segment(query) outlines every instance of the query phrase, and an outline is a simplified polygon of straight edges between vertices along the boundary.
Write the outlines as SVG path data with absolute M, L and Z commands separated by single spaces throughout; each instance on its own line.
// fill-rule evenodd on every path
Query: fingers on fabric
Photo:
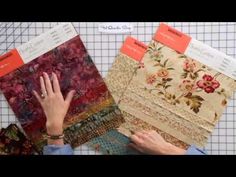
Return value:
M 65 99 L 65 102 L 69 105 L 75 93 L 75 90 L 71 90 L 67 95 Z
M 135 149 L 140 152 L 143 152 L 142 148 L 141 148 L 135 144 L 134 143 L 130 143 L 129 142 L 128 147 Z
M 40 84 L 42 95 L 43 93 L 46 97 L 47 93 L 44 80 L 42 76 L 40 76 Z
M 42 103 L 42 100 L 38 93 L 34 90 L 32 91 L 37 100 L 41 103 Z
M 141 138 L 134 134 L 135 135 L 131 135 L 130 138 L 132 142 L 138 145 L 142 144 L 143 142 L 143 140 Z
M 59 82 L 57 77 L 55 73 L 52 73 L 52 82 L 51 82 L 49 77 L 47 73 L 43 72 L 43 76 L 44 77 L 40 76 L 40 83 L 42 95 L 47 96 L 49 96 L 53 94 L 54 93 L 61 93 Z M 65 99 L 65 101 L 68 105 L 69 106 L 72 99 L 75 93 L 75 90 L 71 90 L 67 95 Z M 43 100 L 41 96 L 34 90 L 33 89 L 33 93 L 39 102 L 42 103 Z
M 61 92 L 60 87 L 60 85 L 57 77 L 55 73 L 52 73 L 52 79 L 53 85 L 53 89 L 55 93 L 60 93 Z
M 53 94 L 53 91 L 51 82 L 49 77 L 47 73 L 43 72 L 43 76 L 45 84 L 46 90 L 48 94 L 49 95 Z
M 148 135 L 146 132 L 142 131 L 137 131 L 139 132 L 135 132 L 135 134 L 133 135 L 135 135 L 141 139 L 145 139 L 149 136 Z

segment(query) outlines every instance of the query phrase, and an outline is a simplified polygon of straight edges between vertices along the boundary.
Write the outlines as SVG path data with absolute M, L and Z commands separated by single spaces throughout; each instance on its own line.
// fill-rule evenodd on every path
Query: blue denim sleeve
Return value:
M 67 145 L 50 145 L 44 146 L 43 153 L 45 155 L 73 155 L 73 150 L 69 144 L 65 144 Z
M 44 147 L 43 152 L 44 155 L 73 155 L 73 150 L 69 144 L 65 144 L 67 145 L 58 146 L 60 145 L 48 145 Z M 193 146 L 190 146 L 187 150 L 186 155 L 204 155 L 208 154 L 204 151 L 192 145 Z
M 190 146 L 187 150 L 186 155 L 204 155 L 208 154 L 204 151 L 192 145 L 193 146 Z

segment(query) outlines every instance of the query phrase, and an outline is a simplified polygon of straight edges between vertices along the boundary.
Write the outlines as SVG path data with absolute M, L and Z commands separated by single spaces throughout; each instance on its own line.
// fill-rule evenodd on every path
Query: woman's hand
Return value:
M 184 155 L 186 152 L 186 150 L 179 148 L 167 142 L 163 139 L 161 135 L 159 135 L 156 131 L 153 130 L 149 131 L 145 131 L 135 132 L 130 138 L 132 142 L 132 143 L 129 145 L 142 153 L 153 155 Z
M 41 89 L 42 94 L 38 94 L 35 90 L 33 90 L 33 94 L 34 94 L 41 105 L 43 109 L 47 119 L 46 124 L 47 133 L 50 135 L 59 135 L 63 133 L 63 123 L 71 101 L 75 92 L 74 90 L 70 91 L 67 95 L 65 99 L 64 99 L 60 89 L 60 86 L 57 77 L 55 73 L 52 73 L 52 84 L 47 73 L 43 73 L 43 78 L 41 75 L 40 79 L 40 83 Z

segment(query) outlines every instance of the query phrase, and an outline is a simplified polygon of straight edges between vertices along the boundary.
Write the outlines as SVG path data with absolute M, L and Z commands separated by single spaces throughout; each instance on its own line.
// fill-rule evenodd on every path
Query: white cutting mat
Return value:
M 139 40 L 148 44 L 160 23 L 133 23 L 134 29 L 132 33 L 128 34 L 102 34 L 98 32 L 98 23 L 80 23 L 74 22 L 74 26 L 80 35 L 97 67 L 103 77 L 105 76 L 121 46 L 122 43 L 127 35 L 131 35 Z M 177 22 L 168 24 L 215 48 L 233 57 L 236 57 L 236 23 L 217 23 L 183 23 Z M 209 154 L 236 154 L 236 122 L 235 118 L 236 108 L 236 95 L 234 95 L 214 132 L 205 148 Z M 16 47 L 49 29 L 58 23 L 31 23 L 10 22 L 6 23 L 0 23 L 0 55 L 11 49 Z M 3 95 L 0 92 L 0 128 L 8 126 L 8 124 L 17 122 L 13 113 L 9 107 Z M 84 145 L 75 149 L 75 154 L 101 154 Z

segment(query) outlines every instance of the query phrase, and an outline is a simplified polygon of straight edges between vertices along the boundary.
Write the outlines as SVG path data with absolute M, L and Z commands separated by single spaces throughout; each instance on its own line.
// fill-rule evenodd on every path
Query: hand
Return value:
M 43 78 L 41 75 L 40 79 L 40 83 L 42 94 L 42 95 L 38 94 L 34 89 L 33 93 L 41 105 L 43 109 L 47 119 L 46 121 L 46 125 L 47 133 L 50 135 L 58 135 L 63 133 L 63 125 L 64 119 L 69 108 L 69 106 L 75 92 L 74 90 L 70 91 L 67 95 L 65 99 L 64 99 L 62 94 L 60 88 L 59 82 L 55 73 L 52 73 L 52 85 L 47 73 L 43 72 Z
M 135 132 L 130 138 L 132 142 L 129 146 L 133 147 L 134 148 L 142 153 L 153 155 L 182 155 L 186 153 L 186 150 L 179 148 L 167 142 L 163 139 L 161 135 L 159 135 L 156 131 L 152 130 L 150 131 L 145 131 Z

